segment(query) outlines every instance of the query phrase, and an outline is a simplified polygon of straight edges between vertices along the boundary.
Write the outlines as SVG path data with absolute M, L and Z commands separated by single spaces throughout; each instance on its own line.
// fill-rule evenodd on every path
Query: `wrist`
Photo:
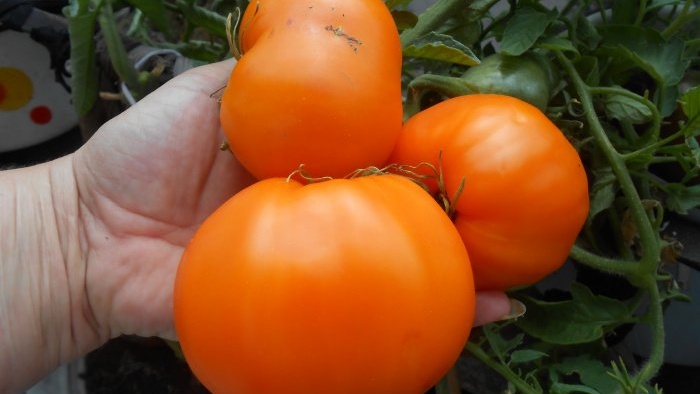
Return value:
M 80 208 L 71 155 L 48 163 L 0 173 L 0 210 L 3 214 L 0 223 L 0 334 L 0 392 L 11 392 L 21 390 L 58 366 L 97 346 L 100 342 L 85 292 L 85 245 L 80 218 Z

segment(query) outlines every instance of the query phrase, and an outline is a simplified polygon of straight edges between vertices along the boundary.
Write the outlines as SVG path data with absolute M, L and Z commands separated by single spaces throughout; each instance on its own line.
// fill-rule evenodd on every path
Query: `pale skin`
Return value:
M 176 267 L 187 242 L 204 219 L 226 199 L 254 181 L 229 153 L 220 151 L 219 146 L 223 139 L 218 122 L 218 103 L 209 96 L 224 85 L 234 62 L 228 61 L 193 69 L 175 78 L 131 108 L 102 126 L 95 136 L 76 152 L 51 162 L 20 169 L 0 171 L 0 378 L 0 393 L 17 393 L 26 389 L 60 365 L 78 358 L 116 336 L 128 334 L 176 339 L 173 324 L 172 292 Z M 511 304 L 503 292 L 487 292 L 477 296 L 477 325 L 505 318 L 513 314 Z

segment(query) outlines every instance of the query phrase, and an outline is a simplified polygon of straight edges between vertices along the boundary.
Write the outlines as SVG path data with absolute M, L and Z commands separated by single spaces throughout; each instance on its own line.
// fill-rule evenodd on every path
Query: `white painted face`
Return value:
M 32 146 L 51 139 L 68 131 L 77 125 L 78 117 L 72 105 L 70 93 L 56 81 L 54 72 L 50 67 L 50 59 L 48 50 L 40 44 L 32 40 L 28 34 L 8 30 L 0 33 L 0 152 L 6 152 Z

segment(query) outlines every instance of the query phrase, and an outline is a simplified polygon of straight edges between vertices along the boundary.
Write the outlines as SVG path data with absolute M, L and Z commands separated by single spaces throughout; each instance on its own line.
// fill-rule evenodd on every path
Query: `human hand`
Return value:
M 79 193 L 87 256 L 85 285 L 96 327 L 103 339 L 119 334 L 158 335 L 172 338 L 172 292 L 177 263 L 188 241 L 202 221 L 218 206 L 253 180 L 240 166 L 230 153 L 220 151 L 219 146 L 223 139 L 219 126 L 218 104 L 211 94 L 224 86 L 234 63 L 229 61 L 193 69 L 172 80 L 128 110 L 108 122 L 75 154 L 73 164 Z

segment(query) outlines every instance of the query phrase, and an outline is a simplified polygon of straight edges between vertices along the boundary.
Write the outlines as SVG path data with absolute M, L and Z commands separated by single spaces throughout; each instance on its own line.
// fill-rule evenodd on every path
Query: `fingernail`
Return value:
M 521 317 L 526 313 L 526 308 L 525 304 L 518 300 L 510 298 L 510 310 L 508 314 L 504 316 L 500 319 L 502 321 L 514 319 Z

